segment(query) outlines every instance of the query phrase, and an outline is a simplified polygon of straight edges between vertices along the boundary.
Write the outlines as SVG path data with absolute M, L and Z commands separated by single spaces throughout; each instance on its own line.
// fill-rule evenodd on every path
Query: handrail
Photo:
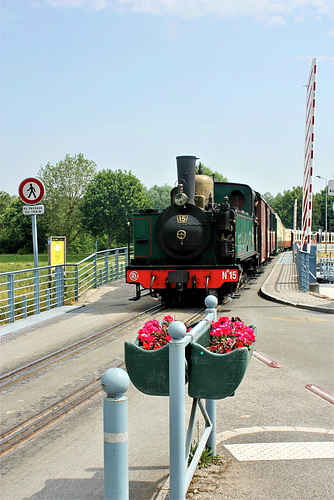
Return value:
M 47 310 L 77 301 L 87 289 L 105 284 L 115 280 L 122 279 L 124 274 L 123 267 L 129 263 L 128 247 L 117 247 L 96 252 L 76 263 L 70 263 L 18 270 L 14 270 L 6 273 L 0 273 L 0 324 L 11 323 L 18 319 Z

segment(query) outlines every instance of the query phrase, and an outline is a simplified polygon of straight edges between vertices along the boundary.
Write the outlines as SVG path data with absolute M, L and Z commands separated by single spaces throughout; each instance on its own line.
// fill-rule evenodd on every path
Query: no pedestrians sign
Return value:
M 29 205 L 34 205 L 39 203 L 43 199 L 45 192 L 44 184 L 38 179 L 34 178 L 28 178 L 21 182 L 19 189 L 19 195 L 23 202 Z

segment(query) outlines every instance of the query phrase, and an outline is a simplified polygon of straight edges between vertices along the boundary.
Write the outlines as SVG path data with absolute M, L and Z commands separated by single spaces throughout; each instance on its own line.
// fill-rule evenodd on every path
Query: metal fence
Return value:
M 321 258 L 320 261 L 319 269 L 320 277 L 328 281 L 333 283 L 334 281 L 334 259 L 332 258 Z
M 92 254 L 78 263 L 34 268 L 6 273 L 0 273 L 0 325 L 13 322 L 19 319 L 64 305 L 69 305 L 78 300 L 83 293 L 90 288 L 97 287 L 115 280 L 123 279 L 124 273 L 124 266 L 128 264 L 129 252 L 127 246 L 98 252 Z
M 300 289 L 309 292 L 309 287 L 310 283 L 316 283 L 317 280 L 316 275 L 316 245 L 312 245 L 310 253 L 305 251 L 301 250 L 298 244 L 294 244 L 294 254 L 296 257 L 296 263 L 298 278 L 298 285 Z

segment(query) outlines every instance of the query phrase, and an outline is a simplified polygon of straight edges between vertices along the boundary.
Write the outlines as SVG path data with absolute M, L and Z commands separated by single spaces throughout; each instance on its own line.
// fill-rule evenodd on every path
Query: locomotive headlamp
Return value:
M 174 200 L 176 205 L 179 206 L 184 206 L 187 202 L 188 198 L 186 194 L 182 192 L 178 192 L 175 196 L 175 198 Z

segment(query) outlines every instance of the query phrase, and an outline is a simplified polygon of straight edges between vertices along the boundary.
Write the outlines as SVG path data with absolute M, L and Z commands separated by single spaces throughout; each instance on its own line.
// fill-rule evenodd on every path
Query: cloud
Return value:
M 161 16 L 166 15 L 181 18 L 199 18 L 208 16 L 221 18 L 240 17 L 250 17 L 267 22 L 271 25 L 283 25 L 288 18 L 297 21 L 312 16 L 326 16 L 334 19 L 334 0 L 46 0 L 52 7 L 69 7 L 99 10 L 106 8 L 111 8 L 123 12 L 129 11 L 154 16 Z

